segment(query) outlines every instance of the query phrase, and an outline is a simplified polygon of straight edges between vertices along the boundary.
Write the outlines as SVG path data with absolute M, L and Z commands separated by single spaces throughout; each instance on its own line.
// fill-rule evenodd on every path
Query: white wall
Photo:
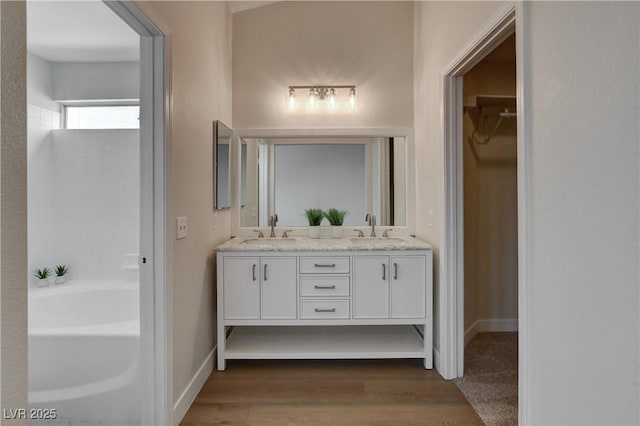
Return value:
M 411 127 L 413 123 L 413 100 L 412 4 L 407 2 L 281 2 L 233 14 L 233 116 L 235 128 L 330 128 L 353 127 Z M 286 96 L 289 85 L 306 85 L 310 84 L 356 84 L 359 92 L 359 107 L 357 113 L 341 115 L 303 114 L 291 114 L 286 111 Z
M 517 194 L 517 167 L 516 118 L 503 119 L 488 143 L 484 144 L 485 128 L 483 116 L 488 115 L 487 129 L 489 134 L 494 130 L 504 106 L 484 106 L 480 108 L 466 108 L 463 117 L 464 197 L 464 283 L 464 329 L 469 332 L 465 337 L 465 341 L 473 337 L 476 331 L 482 331 L 481 325 L 500 325 L 511 324 L 517 328 L 518 309 Z M 464 95 L 489 95 L 516 96 L 515 44 L 512 37 L 495 51 L 464 75 Z M 505 60 L 502 52 L 511 53 L 510 60 Z M 468 142 L 473 135 L 473 143 Z
M 0 405 L 3 409 L 14 408 L 26 408 L 27 404 L 27 202 L 26 196 L 27 180 L 26 147 L 26 22 L 24 2 L 0 2 L 0 280 Z M 0 417 L 0 423 L 4 425 L 16 424 L 25 425 L 27 420 L 8 420 Z
M 138 62 L 93 62 L 89 63 L 73 62 L 55 62 L 51 64 L 53 85 L 52 100 L 102 100 L 125 99 L 139 99 L 140 74 Z
M 530 337 L 526 354 L 528 375 L 529 414 L 525 420 L 531 424 L 636 424 L 640 423 L 639 288 L 639 180 L 640 52 L 639 48 L 640 6 L 637 2 L 555 3 L 524 3 L 524 52 L 526 143 L 529 149 L 528 248 L 526 261 L 531 272 L 527 284 L 527 302 Z
M 173 243 L 173 352 L 174 397 L 177 401 L 213 348 L 216 324 L 215 299 L 215 256 L 214 247 L 230 237 L 230 210 L 218 211 L 218 228 L 213 228 L 212 122 L 219 119 L 232 128 L 231 111 L 231 15 L 226 2 L 159 2 L 141 4 L 151 15 L 162 20 L 163 28 L 171 31 L 171 82 L 173 94 L 171 129 L 171 161 L 170 182 L 173 216 L 188 216 L 189 233 L 187 238 Z
M 63 264 L 70 266 L 69 278 L 88 280 L 137 280 L 138 272 L 123 269 L 126 254 L 139 254 L 139 212 L 140 200 L 139 187 L 140 165 L 139 130 L 54 130 L 44 141 L 34 147 L 29 139 L 29 270 Z
M 27 101 L 29 105 L 36 105 L 42 108 L 55 112 L 60 112 L 60 106 L 58 102 L 53 101 L 53 64 L 49 61 L 31 53 L 27 53 L 27 59 L 28 63 L 27 72 Z
M 434 347 L 439 350 L 441 344 L 439 327 L 441 322 L 439 305 L 444 302 L 438 290 L 440 237 L 442 232 L 442 201 L 443 197 L 442 166 L 443 152 L 441 130 L 441 101 L 440 97 L 441 73 L 464 47 L 496 16 L 499 10 L 505 6 L 505 2 L 415 2 L 414 7 L 414 96 L 415 101 L 414 120 L 415 124 L 416 198 L 416 236 L 434 245 Z M 433 212 L 433 226 L 428 225 L 428 213 Z

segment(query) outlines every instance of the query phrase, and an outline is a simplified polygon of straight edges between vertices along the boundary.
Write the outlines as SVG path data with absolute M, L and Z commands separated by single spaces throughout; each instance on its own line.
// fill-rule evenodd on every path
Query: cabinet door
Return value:
M 425 292 L 426 286 L 426 258 L 423 256 L 399 256 L 397 257 L 391 257 L 390 264 L 391 318 L 425 318 L 426 296 Z
M 262 287 L 261 319 L 297 319 L 297 296 L 296 292 L 297 284 L 297 263 L 295 257 L 261 257 Z
M 388 256 L 354 256 L 354 283 L 353 306 L 353 318 L 363 319 L 372 318 L 389 318 L 389 279 Z
M 260 263 L 258 257 L 225 257 L 224 262 L 223 279 L 224 285 L 223 289 L 224 293 L 224 315 L 225 319 L 260 319 Z

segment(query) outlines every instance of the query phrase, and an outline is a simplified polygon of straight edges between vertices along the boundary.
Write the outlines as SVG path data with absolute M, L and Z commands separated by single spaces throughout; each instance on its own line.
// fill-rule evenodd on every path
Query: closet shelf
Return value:
M 463 106 L 468 108 L 487 107 L 499 107 L 512 109 L 516 109 L 516 96 L 485 95 L 471 95 L 469 96 L 464 96 L 463 101 Z

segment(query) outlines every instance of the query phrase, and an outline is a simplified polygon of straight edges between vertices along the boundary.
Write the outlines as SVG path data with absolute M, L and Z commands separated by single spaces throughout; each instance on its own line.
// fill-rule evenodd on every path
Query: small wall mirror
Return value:
M 365 215 L 370 212 L 376 215 L 378 225 L 389 226 L 406 226 L 406 167 L 407 145 L 406 137 L 319 137 L 241 137 L 240 196 L 240 227 L 268 226 L 268 217 L 276 213 L 279 218 L 278 226 L 308 226 L 304 213 L 307 208 L 328 209 L 332 207 L 348 211 L 344 224 L 348 226 L 366 226 Z
M 213 149 L 214 179 L 214 209 L 223 209 L 230 208 L 230 183 L 231 179 L 230 160 L 232 132 L 230 128 L 217 119 L 213 124 L 213 137 L 214 145 Z

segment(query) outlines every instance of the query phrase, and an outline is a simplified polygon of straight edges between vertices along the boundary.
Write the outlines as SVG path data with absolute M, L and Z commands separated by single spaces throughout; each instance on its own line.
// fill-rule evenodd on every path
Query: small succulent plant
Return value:
M 69 269 L 67 265 L 57 265 L 54 270 L 57 277 L 61 277 L 68 273 Z
M 309 226 L 319 226 L 321 223 L 324 217 L 324 213 L 322 209 L 314 208 L 309 209 L 305 210 L 305 215 L 309 223 Z
M 324 211 L 324 215 L 332 226 L 342 226 L 344 221 L 345 216 L 349 213 L 345 210 L 340 210 L 333 208 L 331 208 L 325 212 Z
M 50 268 L 44 268 L 40 269 L 36 269 L 33 274 L 33 276 L 39 279 L 47 279 L 50 275 L 51 277 L 52 272 Z

